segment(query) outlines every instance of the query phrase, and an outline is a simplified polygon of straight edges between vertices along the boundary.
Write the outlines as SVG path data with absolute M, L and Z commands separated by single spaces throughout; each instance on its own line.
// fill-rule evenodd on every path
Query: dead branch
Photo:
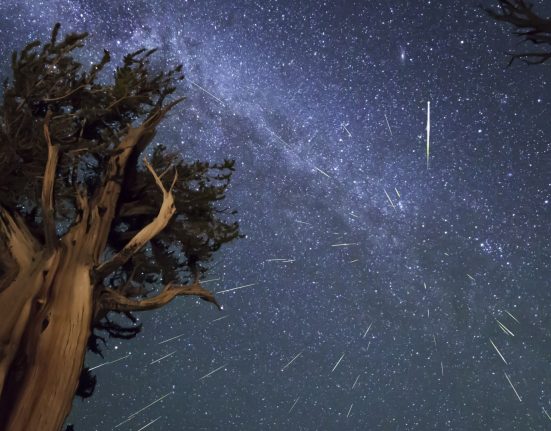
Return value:
M 172 190 L 177 178 L 177 170 L 169 190 L 166 190 L 161 180 L 155 172 L 147 160 L 144 157 L 144 162 L 147 168 L 153 176 L 163 195 L 163 200 L 158 215 L 147 225 L 140 230 L 127 244 L 124 248 L 110 259 L 95 268 L 95 279 L 99 281 L 128 261 L 128 259 L 165 228 L 175 211 L 174 198 L 172 194 Z
M 547 45 L 544 51 L 512 53 L 509 65 L 513 63 L 515 59 L 520 59 L 529 64 L 541 64 L 551 58 L 551 18 L 544 18 L 533 12 L 533 5 L 523 0 L 498 0 L 499 4 L 499 10 L 495 10 L 491 8 L 483 8 L 493 19 L 511 24 L 518 30 L 512 33 L 521 38 L 526 42 L 531 42 L 537 45 Z
M 220 304 L 217 301 L 212 293 L 202 287 L 197 279 L 192 284 L 184 285 L 178 285 L 169 283 L 164 287 L 160 293 L 150 298 L 139 300 L 130 299 L 114 290 L 105 288 L 99 293 L 99 306 L 102 311 L 111 311 L 126 312 L 150 310 L 159 308 L 169 303 L 177 296 L 197 296 L 206 301 L 213 303 L 221 310 Z
M 46 250 L 51 251 L 54 247 L 57 240 L 54 217 L 53 195 L 59 151 L 58 145 L 52 145 L 49 128 L 49 122 L 52 115 L 52 111 L 48 111 L 44 121 L 44 134 L 48 148 L 48 157 L 45 170 L 42 187 L 42 204 L 44 231 Z

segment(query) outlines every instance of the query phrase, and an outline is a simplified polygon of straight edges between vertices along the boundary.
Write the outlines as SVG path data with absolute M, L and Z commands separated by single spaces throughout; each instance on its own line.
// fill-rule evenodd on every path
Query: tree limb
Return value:
M 49 122 L 52 115 L 52 111 L 48 111 L 45 118 L 43 129 L 48 148 L 48 157 L 45 170 L 42 187 L 42 204 L 44 231 L 46 250 L 51 251 L 54 247 L 57 240 L 54 217 L 53 196 L 54 184 L 59 152 L 59 145 L 52 145 L 49 128 Z
M 526 41 L 539 45 L 547 45 L 547 51 L 518 53 L 516 54 L 511 54 L 511 60 L 508 65 L 513 63 L 515 59 L 520 59 L 529 64 L 540 64 L 551 58 L 551 18 L 544 18 L 533 12 L 533 5 L 523 0 L 497 0 L 501 9 L 497 11 L 491 8 L 483 8 L 493 19 L 511 24 L 518 29 L 514 34 L 522 38 Z
M 106 175 L 106 181 L 99 191 L 97 197 L 93 197 L 92 209 L 92 222 L 95 226 L 93 236 L 95 238 L 91 246 L 93 262 L 98 262 L 107 242 L 112 223 L 121 191 L 121 185 L 131 169 L 127 169 L 128 162 L 133 161 L 132 154 L 139 154 L 148 145 L 155 133 L 155 128 L 168 112 L 177 104 L 181 102 L 184 98 L 179 98 L 166 105 L 152 111 L 139 127 L 128 126 L 128 132 L 119 144 L 109 160 Z
M 161 180 L 155 172 L 147 160 L 144 157 L 144 163 L 153 176 L 158 186 L 161 190 L 163 194 L 163 201 L 158 214 L 151 222 L 140 230 L 127 244 L 124 248 L 110 259 L 95 268 L 94 275 L 97 281 L 101 280 L 123 264 L 127 262 L 129 258 L 139 250 L 149 241 L 165 228 L 175 211 L 174 198 L 172 192 L 173 187 L 177 179 L 177 170 L 169 190 L 166 190 Z
M 170 302 L 177 296 L 197 296 L 206 301 L 213 303 L 220 309 L 222 308 L 212 293 L 202 287 L 197 279 L 192 284 L 184 285 L 176 285 L 169 282 L 160 293 L 150 298 L 146 298 L 141 300 L 133 300 L 117 292 L 116 290 L 104 288 L 99 295 L 99 306 L 101 310 L 108 311 L 126 312 L 152 310 L 162 307 Z

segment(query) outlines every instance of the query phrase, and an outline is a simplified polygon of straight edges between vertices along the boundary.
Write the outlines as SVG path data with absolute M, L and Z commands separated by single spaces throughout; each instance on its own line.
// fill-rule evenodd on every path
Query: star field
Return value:
M 161 310 L 139 314 L 145 330 L 133 341 L 110 340 L 104 358 L 90 354 L 85 361 L 99 379 L 93 398 L 76 401 L 68 421 L 78 430 L 413 430 L 544 430 L 551 422 L 551 289 L 551 202 L 551 66 L 529 67 L 518 62 L 508 68 L 507 52 L 519 49 L 507 26 L 493 22 L 473 2 L 431 1 L 235 1 L 52 1 L 21 2 L 6 0 L 0 3 L 1 76 L 8 76 L 9 53 L 35 38 L 46 39 L 55 21 L 62 22 L 61 31 L 90 31 L 82 61 L 98 60 L 104 47 L 111 52 L 114 66 L 124 54 L 142 47 L 158 47 L 156 68 L 183 62 L 186 78 L 180 91 L 188 98 L 160 127 L 156 141 L 178 149 L 186 160 L 235 158 L 237 168 L 225 202 L 237 211 L 244 238 L 221 248 L 204 286 L 218 293 L 222 313 L 202 301 L 182 297 Z M 431 141 L 429 167 L 426 161 L 427 102 L 431 105 Z M 535 8 L 543 14 L 551 14 L 551 8 L 539 0 Z

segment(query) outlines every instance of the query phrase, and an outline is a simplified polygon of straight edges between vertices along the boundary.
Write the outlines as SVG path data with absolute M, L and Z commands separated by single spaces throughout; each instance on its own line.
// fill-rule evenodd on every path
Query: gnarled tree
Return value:
M 150 60 L 155 50 L 142 50 L 126 55 L 110 83 L 100 82 L 98 76 L 111 59 L 108 52 L 86 72 L 73 55 L 76 49 L 82 47 L 87 33 L 71 33 L 58 41 L 59 24 L 55 25 L 49 43 L 32 42 L 12 57 L 12 81 L 5 80 L 0 117 L 0 429 L 7 431 L 59 431 L 68 412 L 80 382 L 94 382 L 94 376 L 82 373 L 86 348 L 99 352 L 101 330 L 114 337 L 130 338 L 139 331 L 132 312 L 159 308 L 181 295 L 195 295 L 218 306 L 214 296 L 202 287 L 200 281 L 214 252 L 223 244 L 238 237 L 238 224 L 227 219 L 234 213 L 220 207 L 234 169 L 233 161 L 211 164 L 204 162 L 184 162 L 179 156 L 160 145 L 148 150 L 160 121 L 184 98 L 173 98 L 177 81 L 183 79 L 181 64 L 170 70 L 153 73 Z M 126 327 L 109 316 L 117 312 L 133 321 Z M 90 388 L 79 388 L 79 394 L 90 395 Z
M 533 11 L 533 5 L 523 0 L 498 0 L 498 9 L 488 8 L 483 8 L 493 19 L 511 24 L 517 29 L 513 33 L 519 37 L 523 41 L 532 43 L 536 48 L 535 50 L 515 53 L 511 53 L 510 65 L 515 59 L 520 59 L 529 64 L 542 64 L 551 58 L 551 18 L 545 18 Z

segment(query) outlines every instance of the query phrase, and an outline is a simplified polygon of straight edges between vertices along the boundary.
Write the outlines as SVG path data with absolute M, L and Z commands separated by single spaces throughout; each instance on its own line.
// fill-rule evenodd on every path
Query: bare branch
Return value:
M 104 311 L 114 311 L 123 312 L 142 311 L 156 309 L 162 307 L 170 302 L 177 296 L 197 296 L 206 301 L 213 303 L 221 310 L 220 304 L 217 301 L 212 293 L 202 287 L 197 279 L 194 283 L 186 285 L 178 285 L 169 283 L 164 287 L 160 293 L 150 298 L 139 300 L 130 299 L 114 290 L 105 288 L 100 292 L 99 299 L 99 307 Z
M 42 205 L 45 241 L 46 249 L 52 251 L 57 240 L 55 228 L 53 198 L 53 194 L 59 151 L 58 145 L 52 145 L 49 129 L 49 122 L 52 115 L 52 111 L 48 111 L 45 118 L 43 129 L 48 148 L 48 157 L 45 170 L 42 187 Z
M 185 100 L 185 97 L 181 97 L 176 99 L 164 106 L 160 108 L 153 111 L 149 116 L 143 123 L 144 127 L 155 127 L 164 117 L 172 108 L 184 100 Z
M 155 172 L 147 160 L 144 157 L 144 162 L 154 178 L 163 195 L 163 201 L 158 214 L 151 222 L 140 230 L 127 244 L 124 248 L 110 259 L 95 268 L 95 279 L 99 281 L 119 267 L 128 261 L 128 259 L 165 228 L 175 211 L 174 198 L 172 194 L 172 189 L 177 179 L 177 171 L 169 189 L 167 191 L 161 180 Z
M 551 52 L 547 53 L 539 52 L 535 52 L 531 53 L 510 53 L 511 58 L 509 62 L 509 66 L 517 59 L 521 60 L 525 63 L 530 65 L 541 64 L 551 58 Z
M 49 98 L 43 99 L 43 102 L 52 102 L 61 100 L 68 97 L 72 95 L 78 91 L 86 87 L 86 84 L 85 84 L 78 86 L 78 87 L 66 94 L 55 98 Z
M 511 24 L 519 31 L 512 32 L 525 41 L 533 43 L 537 45 L 546 45 L 545 51 L 533 52 L 524 52 L 511 54 L 511 59 L 509 65 L 513 63 L 515 59 L 521 59 L 528 64 L 541 64 L 551 58 L 551 18 L 544 18 L 533 12 L 533 5 L 523 0 L 498 0 L 500 9 L 497 11 L 491 8 L 483 8 L 493 19 Z

